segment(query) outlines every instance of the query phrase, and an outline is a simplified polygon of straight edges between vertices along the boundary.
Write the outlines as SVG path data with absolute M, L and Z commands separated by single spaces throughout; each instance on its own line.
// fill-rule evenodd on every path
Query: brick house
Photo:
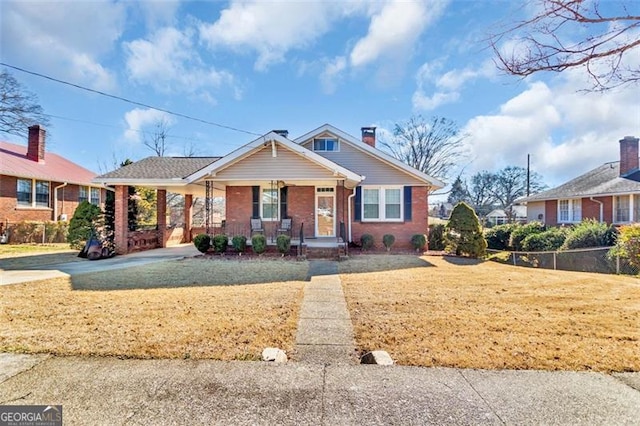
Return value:
M 631 136 L 627 136 L 619 141 L 620 155 L 620 160 L 604 164 L 555 188 L 518 200 L 518 203 L 527 204 L 527 221 L 539 221 L 549 225 L 573 224 L 589 218 L 615 225 L 640 222 L 640 194 L 639 139 Z
M 131 243 L 126 224 L 127 186 L 144 186 L 156 188 L 158 196 L 158 228 L 166 229 L 165 199 L 167 191 L 185 194 L 185 234 L 192 235 L 190 210 L 194 197 L 225 197 L 224 232 L 228 235 L 250 235 L 250 218 L 260 218 L 266 235 L 274 236 L 285 217 L 292 220 L 292 236 L 297 239 L 301 234 L 306 242 L 332 242 L 339 243 L 359 241 L 362 234 L 369 232 L 380 247 L 383 234 L 394 234 L 397 246 L 409 247 L 411 235 L 427 233 L 429 193 L 445 185 L 441 182 L 405 164 L 376 148 L 375 127 L 363 127 L 361 140 L 326 124 L 295 139 L 288 139 L 288 131 L 276 130 L 264 135 L 223 157 L 187 158 L 148 158 L 95 178 L 93 183 L 115 186 L 116 198 L 116 246 L 119 253 L 131 251 Z M 166 235 L 158 237 L 158 246 L 164 246 L 168 240 Z
M 79 203 L 85 199 L 103 208 L 106 192 L 105 186 L 91 182 L 97 174 L 58 155 L 45 150 L 46 131 L 37 124 L 28 128 L 28 147 L 7 142 L 0 141 L 0 221 L 4 226 L 8 223 L 13 223 L 25 220 L 34 221 L 53 221 L 70 219 Z

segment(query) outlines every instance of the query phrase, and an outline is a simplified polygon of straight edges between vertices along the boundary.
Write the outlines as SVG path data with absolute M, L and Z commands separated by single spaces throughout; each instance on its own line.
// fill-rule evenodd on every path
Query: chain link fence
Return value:
M 68 222 L 40 221 L 32 221 L 8 222 L 0 223 L 0 242 L 13 244 L 32 243 L 41 243 L 45 244 L 58 243 L 65 243 L 67 238 L 68 228 Z
M 488 250 L 491 260 L 518 266 L 581 272 L 591 272 L 611 274 L 640 275 L 640 268 L 631 264 L 628 259 L 615 255 L 610 255 L 611 247 L 599 247 L 595 248 L 541 252 L 517 252 L 493 250 Z

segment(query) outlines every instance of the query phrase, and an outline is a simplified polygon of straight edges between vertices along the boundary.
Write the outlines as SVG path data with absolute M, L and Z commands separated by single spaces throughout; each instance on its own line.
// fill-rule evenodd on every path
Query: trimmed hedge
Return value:
M 199 234 L 195 236 L 193 240 L 194 244 L 198 251 L 202 253 L 207 253 L 211 246 L 211 237 L 207 234 Z
M 252 248 L 253 252 L 259 255 L 265 252 L 267 247 L 267 242 L 266 237 L 262 234 L 254 234 L 251 239 L 252 243 Z
M 411 244 L 413 248 L 417 251 L 423 250 L 426 244 L 426 236 L 423 234 L 414 234 L 411 238 Z
M 219 234 L 221 235 L 216 235 L 213 237 L 212 244 L 214 251 L 214 253 L 216 253 L 220 254 L 225 253 L 228 247 L 229 240 L 227 236 L 223 234 Z
M 395 242 L 395 236 L 391 234 L 385 234 L 383 237 L 383 244 L 387 250 L 388 252 L 389 250 L 390 252 L 391 248 Z
M 374 245 L 374 237 L 370 234 L 363 234 L 361 237 L 361 245 L 363 250 L 370 250 Z
M 287 254 L 290 252 L 291 248 L 291 239 L 288 235 L 282 234 L 276 238 L 276 245 L 279 252 L 283 255 Z
M 243 235 L 237 235 L 232 238 L 232 245 L 237 252 L 240 253 L 244 253 L 246 250 L 247 242 L 247 238 Z

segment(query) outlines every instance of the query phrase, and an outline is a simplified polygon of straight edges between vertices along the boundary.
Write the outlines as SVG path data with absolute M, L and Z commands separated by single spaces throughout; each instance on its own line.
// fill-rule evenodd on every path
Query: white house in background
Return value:
M 516 205 L 511 207 L 511 221 L 508 216 L 504 209 L 495 209 L 490 212 L 486 215 L 486 221 L 490 223 L 494 226 L 503 224 L 511 222 L 515 222 L 524 223 L 527 221 L 527 207 L 523 205 Z

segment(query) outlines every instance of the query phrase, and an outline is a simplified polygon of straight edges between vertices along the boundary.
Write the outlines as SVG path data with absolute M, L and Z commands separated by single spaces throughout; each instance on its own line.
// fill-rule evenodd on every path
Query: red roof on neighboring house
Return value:
M 97 174 L 70 161 L 63 157 L 50 152 L 45 153 L 44 163 L 31 160 L 27 158 L 27 146 L 0 141 L 0 175 L 5 175 L 74 184 L 97 186 L 91 182 Z

